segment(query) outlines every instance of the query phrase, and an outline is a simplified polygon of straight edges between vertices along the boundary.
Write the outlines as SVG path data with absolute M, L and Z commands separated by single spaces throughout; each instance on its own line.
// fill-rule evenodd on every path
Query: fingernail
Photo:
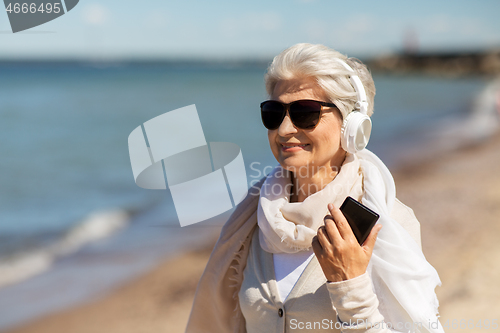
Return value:
M 333 204 L 331 203 L 328 204 L 328 209 L 331 210 L 333 210 Z

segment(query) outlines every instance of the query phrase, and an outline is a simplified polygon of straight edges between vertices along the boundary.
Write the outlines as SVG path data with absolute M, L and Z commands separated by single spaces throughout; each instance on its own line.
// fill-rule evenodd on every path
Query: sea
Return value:
M 16 326 L 39 317 L 97 297 L 152 268 L 162 260 L 177 253 L 203 246 L 214 237 L 230 211 L 204 223 L 182 228 L 179 223 L 169 190 L 147 190 L 135 185 L 128 149 L 128 136 L 136 127 L 158 115 L 195 103 L 207 142 L 233 142 L 241 148 L 249 184 L 262 177 L 276 162 L 269 149 L 266 129 L 261 125 L 259 103 L 268 98 L 264 88 L 265 65 L 252 63 L 56 63 L 19 63 L 0 63 L 0 330 Z M 463 78 L 404 75 L 373 74 L 377 90 L 372 135 L 368 148 L 380 156 L 391 169 L 446 153 L 465 145 L 482 141 L 497 130 L 498 111 L 494 93 L 486 93 L 491 85 L 489 78 L 477 76 Z

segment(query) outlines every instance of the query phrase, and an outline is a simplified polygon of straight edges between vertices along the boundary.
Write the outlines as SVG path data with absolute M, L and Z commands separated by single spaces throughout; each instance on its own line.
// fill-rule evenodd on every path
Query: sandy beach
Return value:
M 422 239 L 424 253 L 440 274 L 442 285 L 436 289 L 440 304 L 441 321 L 447 331 L 461 330 L 474 331 L 492 330 L 486 327 L 486 320 L 500 319 L 500 288 L 497 284 L 500 279 L 500 268 L 496 265 L 500 260 L 500 245 L 497 238 L 500 231 L 498 220 L 500 213 L 500 177 L 498 166 L 500 162 L 500 136 L 496 135 L 480 145 L 466 147 L 431 160 L 399 168 L 393 173 L 396 180 L 398 198 L 413 209 L 421 224 Z M 141 277 L 87 304 L 45 317 L 6 332 L 14 333 L 98 333 L 183 332 L 189 313 L 196 285 L 212 249 L 208 249 L 187 253 L 165 262 Z M 459 326 L 465 321 L 469 325 L 473 319 L 474 328 Z M 476 327 L 480 319 L 483 327 Z

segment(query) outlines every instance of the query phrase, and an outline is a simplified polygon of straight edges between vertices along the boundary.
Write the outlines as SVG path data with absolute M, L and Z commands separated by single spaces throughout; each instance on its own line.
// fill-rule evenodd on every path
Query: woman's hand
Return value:
M 337 282 L 354 278 L 365 273 L 373 250 L 378 233 L 382 227 L 380 224 L 375 225 L 362 246 L 360 246 L 347 221 L 341 211 L 336 207 L 329 203 L 328 208 L 331 214 L 324 217 L 325 226 L 319 228 L 317 234 L 312 241 L 312 246 L 317 258 L 328 281 L 329 282 Z

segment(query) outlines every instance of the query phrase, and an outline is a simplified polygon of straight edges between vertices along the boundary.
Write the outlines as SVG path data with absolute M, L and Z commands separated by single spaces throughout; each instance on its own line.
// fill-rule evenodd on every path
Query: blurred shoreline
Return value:
M 461 77 L 478 75 L 491 76 L 500 75 L 500 46 L 486 49 L 446 51 L 427 51 L 409 50 L 369 57 L 359 57 L 373 73 L 390 74 L 414 74 L 432 76 Z M 37 58 L 13 59 L 6 58 L 0 59 L 0 67 L 9 68 L 23 67 L 40 68 L 63 68 L 80 67 L 99 68 L 126 67 L 147 68 L 164 67 L 198 69 L 203 68 L 208 69 L 213 68 L 217 69 L 224 68 L 232 69 L 239 68 L 267 68 L 272 59 L 268 58 L 211 58 L 183 57 L 181 58 L 156 58 L 144 59 L 126 58 L 80 59 L 76 58 L 50 59 Z
M 438 157 L 398 169 L 393 172 L 396 181 L 398 198 L 413 209 L 420 222 L 424 254 L 439 272 L 443 285 L 436 289 L 440 303 L 441 321 L 443 325 L 455 319 L 477 320 L 494 319 L 500 310 L 498 303 L 498 288 L 493 288 L 500 277 L 500 268 L 490 264 L 486 270 L 484 265 L 497 262 L 500 257 L 500 246 L 495 240 L 500 228 L 496 218 L 500 215 L 500 176 L 496 167 L 500 162 L 500 135 L 496 134 L 479 144 L 458 149 Z M 203 270 L 217 236 L 213 235 L 202 249 L 187 252 L 166 260 L 147 273 L 126 284 L 87 303 L 36 320 L 15 329 L 3 331 L 9 333 L 115 332 L 119 333 L 159 331 L 172 332 L 183 332 L 189 313 L 197 282 Z
M 500 48 L 495 48 L 484 50 L 433 52 L 409 52 L 398 54 L 390 54 L 374 58 L 367 61 L 369 68 L 375 72 L 404 74 L 417 73 L 424 75 L 436 75 L 452 77 L 458 77 L 474 75 L 481 75 L 492 76 L 500 74 Z

